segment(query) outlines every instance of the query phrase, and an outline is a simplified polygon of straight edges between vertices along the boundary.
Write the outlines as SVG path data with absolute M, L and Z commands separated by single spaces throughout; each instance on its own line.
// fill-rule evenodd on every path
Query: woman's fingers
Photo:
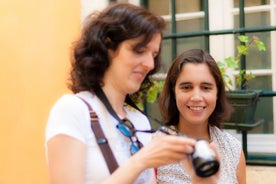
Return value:
M 192 139 L 184 137 L 167 135 L 158 135 L 160 136 L 156 136 L 153 140 L 154 144 L 156 144 L 161 149 L 165 152 L 176 152 L 184 154 L 191 154 L 194 150 L 194 146 L 196 142 L 194 139 Z
M 194 146 L 196 142 L 194 139 L 187 138 L 183 137 L 167 135 L 156 135 L 148 145 L 143 148 L 136 154 L 133 156 L 139 156 L 139 160 L 142 161 L 147 162 L 144 164 L 146 164 L 150 167 L 159 167 L 159 166 L 178 162 L 186 157 L 194 151 Z

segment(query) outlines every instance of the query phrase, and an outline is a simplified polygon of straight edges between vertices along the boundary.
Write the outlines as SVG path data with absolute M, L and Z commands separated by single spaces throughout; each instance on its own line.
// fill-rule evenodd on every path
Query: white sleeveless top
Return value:
M 102 102 L 94 95 L 86 91 L 85 92 L 81 92 L 75 95 L 71 94 L 67 94 L 61 97 L 56 103 L 51 110 L 46 129 L 46 142 L 56 135 L 63 134 L 73 137 L 84 143 L 87 147 L 87 152 L 85 174 L 85 180 L 84 184 L 97 184 L 101 182 L 110 175 L 109 171 L 99 147 L 96 142 L 94 134 L 91 129 L 90 124 L 90 118 L 88 108 L 84 102 L 76 96 L 80 96 L 88 102 L 99 117 L 99 122 L 107 139 L 115 157 L 119 165 L 120 165 L 130 158 L 130 143 L 129 139 L 120 133 L 116 126 L 118 122 L 113 116 L 109 114 Z M 125 110 L 127 113 L 127 117 L 134 125 L 136 129 L 143 130 L 148 130 L 151 128 L 148 119 L 142 114 L 133 108 L 125 106 Z M 148 184 L 152 183 L 154 176 L 154 169 L 149 169 L 141 173 L 141 174 L 136 181 L 135 184 Z M 137 136 L 141 142 L 145 145 L 151 140 L 151 134 L 143 133 L 136 133 Z M 47 143 L 46 148 L 47 150 Z
M 209 126 L 210 131 L 211 139 L 215 144 L 217 148 L 220 158 L 220 174 L 218 184 L 238 184 L 236 173 L 237 168 L 240 158 L 242 147 L 240 141 L 230 134 L 216 127 Z M 157 171 L 157 180 L 158 184 L 191 184 L 191 177 L 183 168 L 179 163 L 175 164 L 172 164 L 160 167 Z

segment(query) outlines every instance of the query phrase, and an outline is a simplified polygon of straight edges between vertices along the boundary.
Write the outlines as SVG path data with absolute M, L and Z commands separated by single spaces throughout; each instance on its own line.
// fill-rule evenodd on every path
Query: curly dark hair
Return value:
M 126 3 L 113 3 L 103 11 L 89 15 L 86 19 L 80 39 L 75 43 L 72 60 L 72 68 L 70 74 L 70 82 L 68 86 L 72 91 L 74 93 L 85 90 L 92 90 L 103 85 L 103 81 L 102 80 L 106 70 L 110 65 L 110 61 L 108 53 L 108 49 L 115 51 L 123 41 L 139 37 L 143 38 L 141 42 L 136 45 L 134 49 L 143 47 L 147 45 L 155 34 L 160 33 L 162 35 L 166 25 L 163 18 L 152 13 L 145 8 Z M 149 76 L 157 72 L 160 66 L 160 51 L 158 55 L 154 60 L 155 64 L 154 69 L 147 74 L 138 92 L 132 95 L 133 99 L 138 98 L 139 94 L 145 93 L 152 84 Z M 161 42 L 160 44 L 160 49 L 161 51 Z
M 217 90 L 218 88 L 217 100 L 215 109 L 210 116 L 208 120 L 209 121 L 209 125 L 214 126 L 221 128 L 221 122 L 229 118 L 233 110 L 227 99 L 226 95 L 224 82 L 220 71 L 215 61 L 211 55 L 205 51 L 198 49 L 192 49 L 187 51 L 186 51 L 179 55 L 174 61 L 169 71 L 164 85 L 163 90 L 159 98 L 159 105 L 165 124 L 169 125 L 173 125 L 177 126 L 179 122 L 179 110 L 177 109 L 174 90 L 175 89 L 176 81 L 181 71 L 181 68 L 187 63 L 195 63 L 206 64 L 210 71 L 216 82 Z

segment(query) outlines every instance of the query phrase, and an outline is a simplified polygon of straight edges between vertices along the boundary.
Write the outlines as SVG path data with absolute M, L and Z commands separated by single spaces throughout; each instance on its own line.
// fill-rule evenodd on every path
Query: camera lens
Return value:
M 210 148 L 208 142 L 204 140 L 198 140 L 195 146 L 195 150 L 193 154 L 192 155 L 191 154 L 192 158 L 193 165 L 197 175 L 201 177 L 207 177 L 212 175 L 216 173 L 219 169 L 219 163 L 216 159 L 214 151 Z
M 197 140 L 194 150 L 195 151 L 191 154 L 193 166 L 195 171 L 198 176 L 203 177 L 207 177 L 212 175 L 216 173 L 219 169 L 220 164 L 216 158 L 215 152 L 209 147 L 209 143 L 205 140 Z M 159 128 L 159 131 L 169 135 L 176 135 L 180 136 L 187 137 L 186 135 L 179 132 L 169 127 L 163 126 Z

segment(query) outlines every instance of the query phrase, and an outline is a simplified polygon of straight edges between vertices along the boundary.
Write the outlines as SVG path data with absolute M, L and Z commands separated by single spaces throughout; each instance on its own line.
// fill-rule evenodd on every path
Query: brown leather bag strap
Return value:
M 84 98 L 79 97 L 87 106 L 89 110 L 91 123 L 91 128 L 96 138 L 97 142 L 104 157 L 110 173 L 112 173 L 118 168 L 118 164 L 109 145 L 108 141 L 103 132 L 98 120 L 98 116 L 97 115 L 88 102 L 83 99 Z

